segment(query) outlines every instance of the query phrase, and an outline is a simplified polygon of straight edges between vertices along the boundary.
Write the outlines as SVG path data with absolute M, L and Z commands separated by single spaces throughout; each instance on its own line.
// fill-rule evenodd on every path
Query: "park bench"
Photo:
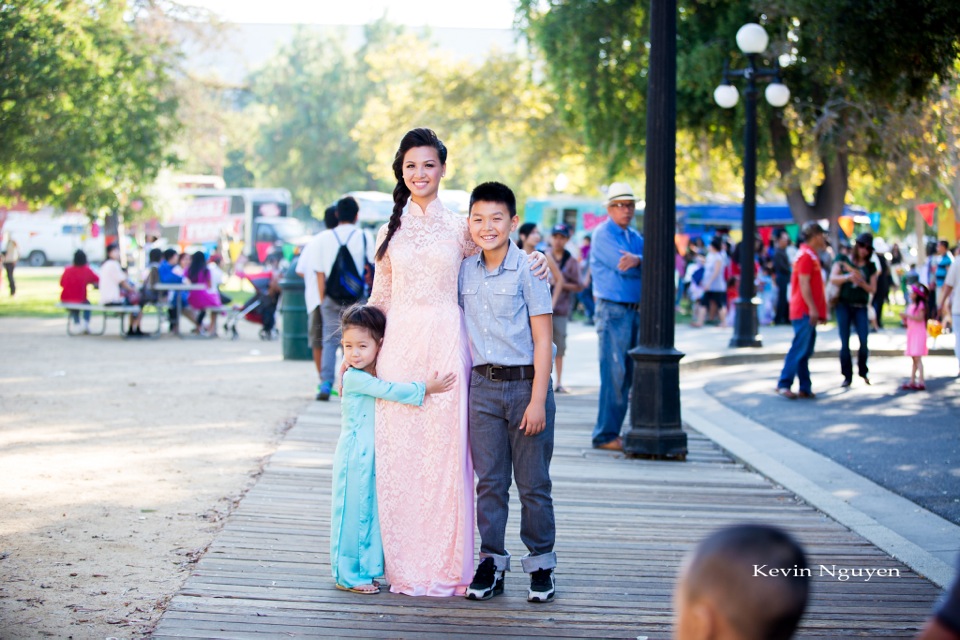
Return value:
M 101 315 L 102 321 L 99 331 L 90 331 L 90 335 L 104 335 L 108 317 L 118 317 L 120 321 L 120 335 L 125 337 L 128 323 L 127 319 L 131 314 L 143 313 L 143 308 L 137 305 L 109 305 L 85 303 L 79 303 L 59 302 L 56 307 L 69 311 L 90 311 L 92 315 Z M 159 335 L 162 321 L 162 311 L 166 308 L 163 302 L 154 303 L 150 302 L 144 306 L 153 306 L 156 310 L 157 322 L 157 329 L 152 335 Z M 81 333 L 74 330 L 74 324 L 68 314 L 67 321 L 67 332 L 69 336 L 81 335 Z

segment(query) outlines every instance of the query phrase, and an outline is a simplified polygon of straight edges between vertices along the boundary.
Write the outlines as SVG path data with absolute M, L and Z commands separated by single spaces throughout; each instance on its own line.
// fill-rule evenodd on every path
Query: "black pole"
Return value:
M 746 112 L 744 163 L 744 194 L 742 218 L 742 239 L 739 247 L 740 271 L 739 298 L 734 302 L 736 307 L 734 334 L 730 342 L 730 347 L 761 347 L 762 342 L 759 332 L 757 305 L 755 299 L 755 265 L 756 177 L 757 145 L 756 140 L 758 92 L 756 82 L 757 69 L 756 62 L 756 54 L 750 54 L 749 59 L 749 67 L 743 71 L 747 86 L 745 106 Z
M 644 217 L 644 248 L 640 312 L 639 345 L 630 351 L 634 366 L 631 395 L 630 428 L 624 440 L 624 449 L 627 454 L 667 458 L 684 459 L 687 452 L 687 437 L 681 427 L 679 380 L 679 360 L 685 355 L 674 348 L 674 267 L 676 132 L 676 0 L 651 0 L 650 27 L 650 55 L 647 103 L 646 207 Z

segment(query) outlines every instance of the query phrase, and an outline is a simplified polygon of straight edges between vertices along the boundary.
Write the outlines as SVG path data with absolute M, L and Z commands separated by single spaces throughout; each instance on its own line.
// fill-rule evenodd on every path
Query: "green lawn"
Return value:
M 34 268 L 18 267 L 15 272 L 15 279 L 17 287 L 16 296 L 10 297 L 5 274 L 0 287 L 0 317 L 59 317 L 65 315 L 64 311 L 56 308 L 61 292 L 59 281 L 63 269 L 54 267 Z M 252 284 L 232 276 L 221 290 L 236 301 L 246 300 L 252 293 Z M 91 287 L 88 292 L 90 302 L 95 303 L 99 301 L 99 292 Z

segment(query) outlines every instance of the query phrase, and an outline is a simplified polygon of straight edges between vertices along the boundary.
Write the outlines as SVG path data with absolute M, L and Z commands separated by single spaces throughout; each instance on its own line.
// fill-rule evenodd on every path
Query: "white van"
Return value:
M 50 208 L 34 212 L 9 212 L 1 228 L 5 240 L 12 237 L 17 243 L 22 261 L 32 266 L 41 266 L 52 263 L 65 264 L 71 263 L 76 250 L 83 249 L 90 263 L 102 262 L 105 258 L 105 248 L 102 230 L 92 227 L 90 220 L 86 215 L 78 213 L 55 214 Z

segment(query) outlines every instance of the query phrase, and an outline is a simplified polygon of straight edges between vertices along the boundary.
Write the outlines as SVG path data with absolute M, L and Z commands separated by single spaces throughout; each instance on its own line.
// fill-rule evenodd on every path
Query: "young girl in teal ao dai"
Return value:
M 344 360 L 348 367 L 342 378 L 343 391 L 341 400 L 342 428 L 333 463 L 333 490 L 331 532 L 331 565 L 337 588 L 363 594 L 379 593 L 379 586 L 374 579 L 384 574 L 384 559 L 377 505 L 374 451 L 375 402 L 377 398 L 418 406 L 422 405 L 425 395 L 450 391 L 457 377 L 451 372 L 441 378 L 437 374 L 427 382 L 391 383 L 376 378 L 376 360 L 385 331 L 386 319 L 383 313 L 375 307 L 358 304 L 344 310 L 341 323 Z

